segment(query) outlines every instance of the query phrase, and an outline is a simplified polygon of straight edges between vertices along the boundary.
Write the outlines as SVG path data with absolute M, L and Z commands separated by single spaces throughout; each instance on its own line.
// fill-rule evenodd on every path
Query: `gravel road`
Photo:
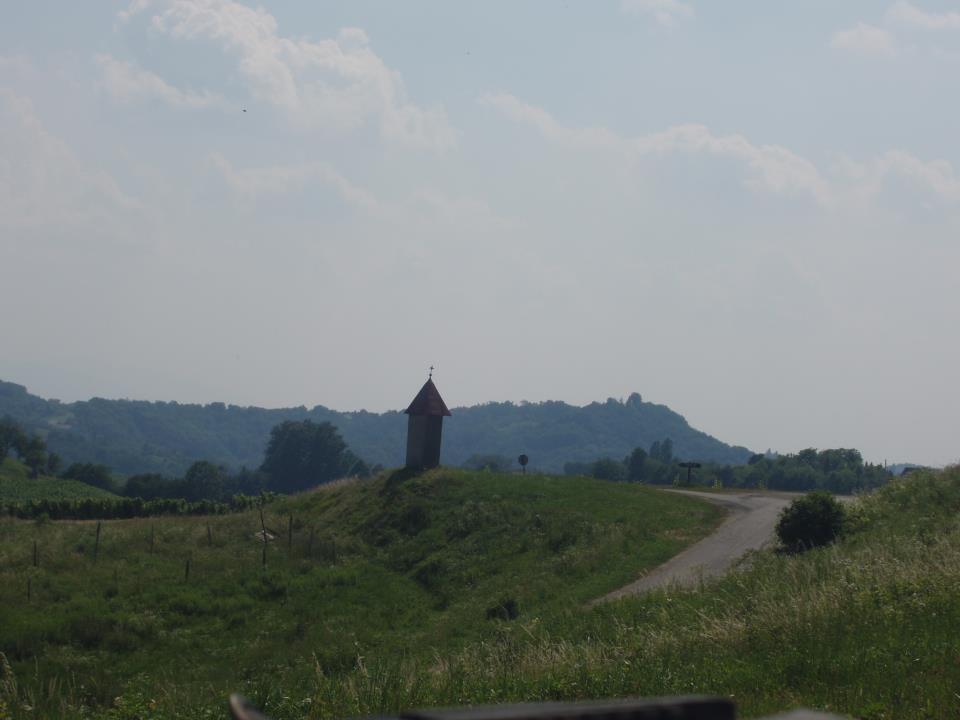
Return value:
M 676 583 L 684 587 L 696 586 L 700 580 L 723 574 L 749 550 L 758 549 L 772 542 L 774 537 L 774 530 L 780 511 L 795 498 L 798 494 L 772 492 L 737 494 L 727 494 L 681 490 L 671 490 L 678 493 L 700 498 L 724 507 L 728 512 L 727 518 L 715 532 L 628 585 L 612 592 L 596 601 L 600 602 L 634 594 L 640 594 L 654 588 Z

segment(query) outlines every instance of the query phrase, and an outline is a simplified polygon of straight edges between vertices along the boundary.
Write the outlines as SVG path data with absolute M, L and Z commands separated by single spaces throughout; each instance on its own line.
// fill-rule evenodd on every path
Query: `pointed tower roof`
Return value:
M 405 411 L 406 414 L 413 415 L 436 416 L 451 416 L 451 413 L 446 406 L 431 378 L 423 386 L 419 392 Z

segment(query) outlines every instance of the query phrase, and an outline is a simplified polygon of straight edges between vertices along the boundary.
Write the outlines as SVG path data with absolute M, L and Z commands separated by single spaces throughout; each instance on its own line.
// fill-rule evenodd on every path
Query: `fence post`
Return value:
M 101 532 L 101 521 L 97 521 L 96 534 L 94 554 L 94 562 L 96 563 L 98 559 L 99 548 Z
M 263 510 L 261 505 L 259 512 L 261 524 L 263 545 L 262 552 L 262 567 L 266 567 L 267 547 L 267 533 L 265 527 L 265 523 L 263 515 Z

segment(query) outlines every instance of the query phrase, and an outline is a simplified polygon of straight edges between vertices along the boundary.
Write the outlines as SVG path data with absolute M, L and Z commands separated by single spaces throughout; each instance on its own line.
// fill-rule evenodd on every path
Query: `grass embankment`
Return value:
M 798 555 L 758 552 L 748 567 L 703 590 L 660 592 L 538 622 L 521 620 L 503 627 L 499 637 L 423 663 L 366 665 L 338 678 L 317 673 L 307 716 L 338 717 L 411 707 L 455 704 L 703 693 L 734 696 L 744 717 L 756 717 L 803 705 L 871 720 L 952 719 L 960 714 L 960 467 L 937 473 L 919 473 L 894 481 L 851 508 L 852 528 L 844 542 Z M 298 717 L 292 701 L 273 698 L 273 712 L 280 718 Z
M 36 478 L 30 478 L 28 467 L 11 458 L 0 460 L 0 502 L 8 501 L 19 502 L 44 499 L 58 500 L 66 499 L 107 498 L 117 497 L 112 493 L 77 481 L 42 475 Z
M 264 569 L 257 512 L 206 518 L 164 518 L 103 522 L 96 563 L 94 557 L 96 523 L 0 521 L 0 648 L 9 658 L 18 687 L 0 682 L 0 696 L 19 717 L 199 717 L 207 710 L 219 717 L 227 691 L 245 691 L 288 718 L 354 713 L 407 700 L 456 699 L 434 687 L 439 678 L 458 676 L 452 665 L 434 674 L 437 658 L 495 648 L 518 631 L 532 643 L 539 623 L 563 624 L 572 607 L 624 584 L 709 532 L 721 520 L 719 511 L 703 503 L 641 487 L 577 478 L 505 475 L 442 469 L 411 478 L 400 474 L 321 489 L 268 505 L 265 523 L 277 538 L 268 545 Z M 392 678 L 389 693 L 364 685 L 377 677 Z M 39 548 L 39 567 L 33 567 L 33 542 Z

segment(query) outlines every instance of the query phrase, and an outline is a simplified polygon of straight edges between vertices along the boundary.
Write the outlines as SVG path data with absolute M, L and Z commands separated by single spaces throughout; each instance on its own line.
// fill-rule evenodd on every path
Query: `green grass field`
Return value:
M 412 667 L 430 668 L 442 658 L 478 647 L 496 647 L 507 636 L 539 637 L 543 626 L 562 624 L 588 600 L 624 584 L 710 531 L 721 520 L 720 511 L 704 503 L 642 487 L 579 478 L 508 475 L 441 469 L 418 476 L 391 475 L 324 488 L 268 505 L 264 521 L 274 538 L 267 546 L 265 568 L 257 512 L 205 518 L 162 518 L 103 522 L 99 548 L 95 549 L 97 522 L 0 522 L 0 648 L 11 665 L 5 703 L 14 717 L 177 717 L 222 716 L 223 697 L 232 689 L 251 694 L 285 717 L 322 716 L 343 711 L 337 703 L 317 698 L 318 682 L 334 687 L 374 668 L 400 681 Z M 38 543 L 39 567 L 33 565 L 33 542 Z
M 708 530 L 719 520 L 711 509 L 647 488 L 568 478 L 501 476 L 443 470 L 399 483 L 386 478 L 320 490 L 270 506 L 266 524 L 277 533 L 262 570 L 255 513 L 213 518 L 210 547 L 204 518 L 104 522 L 99 561 L 91 560 L 95 523 L 0 522 L 0 644 L 10 663 L 0 682 L 0 717 L 222 718 L 225 692 L 239 689 L 280 720 L 388 714 L 405 708 L 501 702 L 703 693 L 734 696 L 744 719 L 805 706 L 872 720 L 922 720 L 960 717 L 960 468 L 900 478 L 852 506 L 848 536 L 834 546 L 797 555 L 763 551 L 725 579 L 693 591 L 665 591 L 587 609 L 583 601 L 616 586 Z M 487 619 L 487 609 L 514 598 L 521 612 L 514 620 Z M 41 568 L 30 566 L 34 538 L 41 549 Z M 290 513 L 295 517 L 292 548 L 285 534 Z M 26 578 L 32 578 L 32 600 L 25 602 Z M 150 526 L 155 528 L 155 553 L 149 554 Z M 186 558 L 193 557 L 190 578 L 184 578 Z
M 30 479 L 28 469 L 23 464 L 11 458 L 0 460 L 0 502 L 7 501 L 18 502 L 39 499 L 76 499 L 114 497 L 113 493 L 77 481 L 41 475 L 39 478 Z

